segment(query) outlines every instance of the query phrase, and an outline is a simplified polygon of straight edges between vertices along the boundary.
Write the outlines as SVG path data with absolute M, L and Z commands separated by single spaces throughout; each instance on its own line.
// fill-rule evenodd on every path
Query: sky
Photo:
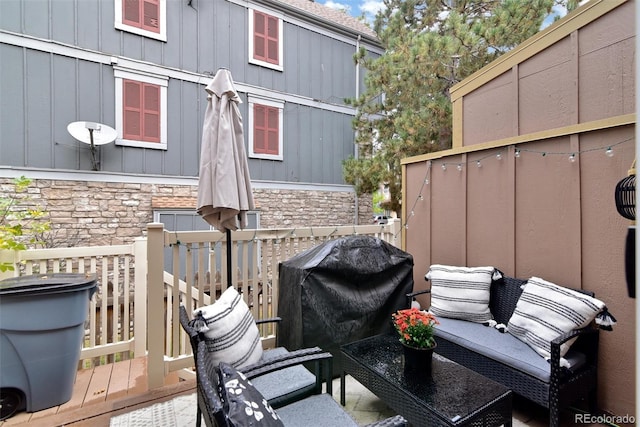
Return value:
M 355 17 L 360 17 L 363 13 L 369 23 L 373 23 L 375 15 L 384 6 L 382 0 L 316 0 L 317 2 L 338 10 L 345 10 L 351 15 Z M 564 16 L 566 13 L 566 9 L 555 6 L 552 14 L 544 22 L 542 28 L 544 28 L 554 22 L 554 14 L 560 17 Z M 584 4 L 583 0 L 580 4 Z

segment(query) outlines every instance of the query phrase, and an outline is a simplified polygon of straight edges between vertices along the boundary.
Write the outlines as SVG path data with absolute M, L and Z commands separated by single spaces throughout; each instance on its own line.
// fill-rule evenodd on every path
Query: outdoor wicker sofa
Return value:
M 599 329 L 591 325 L 585 328 L 566 333 L 551 342 L 551 356 L 549 362 L 530 347 L 509 333 L 477 323 L 457 319 L 439 318 L 440 324 L 436 329 L 437 352 L 447 358 L 475 371 L 508 387 L 516 393 L 548 409 L 549 413 L 549 426 L 559 426 L 560 411 L 579 400 L 586 400 L 590 413 L 597 414 L 597 378 Z M 522 286 L 528 281 L 505 276 L 491 282 L 489 308 L 497 324 L 507 325 L 512 316 L 523 290 Z M 571 364 L 570 368 L 560 366 L 560 345 L 573 338 L 578 338 L 565 357 Z M 429 290 L 412 293 L 407 295 L 410 301 L 420 294 L 432 292 Z M 578 290 L 583 293 L 592 296 L 590 292 Z

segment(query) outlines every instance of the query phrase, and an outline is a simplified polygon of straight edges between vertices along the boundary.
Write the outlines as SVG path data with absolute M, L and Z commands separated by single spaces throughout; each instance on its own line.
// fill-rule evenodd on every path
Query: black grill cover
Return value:
M 396 310 L 407 307 L 406 294 L 413 291 L 413 256 L 379 239 L 369 236 L 357 236 L 353 235 L 326 242 L 299 254 L 280 264 L 279 269 L 280 283 L 278 301 L 278 315 L 282 320 L 278 327 L 278 344 L 290 350 L 318 346 L 334 355 L 334 376 L 341 371 L 340 345 L 373 335 L 387 332 L 392 329 L 391 316 Z

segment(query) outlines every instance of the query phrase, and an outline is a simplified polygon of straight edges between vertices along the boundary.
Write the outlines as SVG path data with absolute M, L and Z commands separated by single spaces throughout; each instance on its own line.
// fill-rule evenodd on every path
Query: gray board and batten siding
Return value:
M 343 184 L 341 161 L 354 153 L 353 110 L 343 102 L 362 90 L 364 77 L 352 61 L 358 46 L 364 46 L 373 56 L 381 53 L 380 46 L 366 31 L 359 33 L 340 23 L 332 30 L 326 18 L 314 18 L 306 12 L 291 6 L 295 1 L 250 3 L 222 0 L 182 0 L 166 0 L 166 41 L 155 40 L 114 28 L 114 0 L 6 0 L 0 2 L 0 92 L 2 96 L 0 111 L 0 166 L 61 170 L 92 170 L 91 157 L 87 146 L 77 142 L 67 131 L 67 123 L 81 120 L 94 121 L 116 127 L 115 73 L 117 69 L 138 70 L 167 80 L 167 150 L 108 144 L 99 148 L 100 171 L 104 172 L 169 176 L 197 176 L 203 116 L 206 105 L 205 86 L 219 67 L 230 68 L 243 102 L 240 109 L 246 124 L 249 97 L 254 96 L 284 102 L 283 140 L 283 161 L 251 158 L 248 163 L 253 180 L 324 184 Z M 251 64 L 248 60 L 248 7 L 258 7 L 283 17 L 283 70 L 279 71 Z

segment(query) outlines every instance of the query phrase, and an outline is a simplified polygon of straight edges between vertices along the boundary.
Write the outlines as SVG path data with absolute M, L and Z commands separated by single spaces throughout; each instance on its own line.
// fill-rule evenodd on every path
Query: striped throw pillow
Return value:
M 514 312 L 508 324 L 508 332 L 526 343 L 542 356 L 550 359 L 551 341 L 569 331 L 585 327 L 590 324 L 605 307 L 603 302 L 590 296 L 557 285 L 536 277 L 531 277 L 526 283 L 523 292 L 518 301 Z M 570 340 L 561 345 L 561 357 L 566 354 L 574 340 Z
M 489 307 L 491 280 L 501 277 L 499 272 L 493 267 L 461 267 L 435 264 L 431 266 L 425 278 L 431 282 L 431 305 L 429 311 L 436 316 L 465 320 L 480 323 L 495 324 Z
M 206 323 L 204 334 L 207 339 L 207 347 L 210 352 L 214 352 L 212 358 L 217 363 L 224 362 L 236 368 L 240 368 L 257 362 L 261 359 L 263 351 L 259 331 L 249 308 L 239 293 L 232 287 L 228 287 L 214 304 L 196 309 L 193 314 L 197 318 L 203 318 Z

